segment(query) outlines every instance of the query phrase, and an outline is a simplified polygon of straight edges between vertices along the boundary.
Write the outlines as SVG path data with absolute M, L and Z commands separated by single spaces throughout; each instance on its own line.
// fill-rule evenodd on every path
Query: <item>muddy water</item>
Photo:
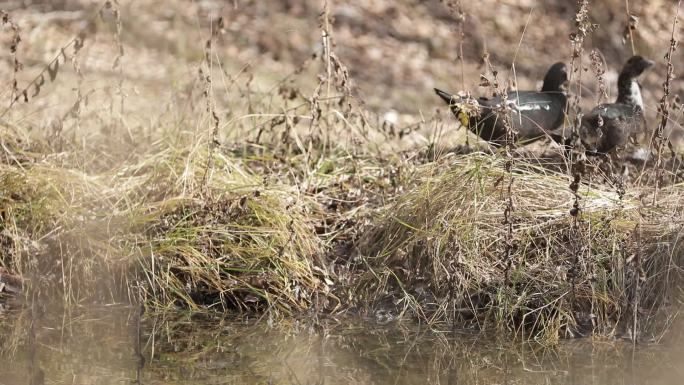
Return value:
M 139 316 L 135 309 L 119 306 L 106 306 L 82 311 L 63 311 L 27 310 L 0 313 L 0 384 L 356 384 L 679 384 L 684 383 L 683 327 L 675 327 L 669 337 L 661 343 L 634 347 L 626 342 L 578 340 L 564 342 L 552 348 L 531 344 L 510 344 L 466 332 L 430 332 L 416 325 L 394 324 L 381 326 L 363 322 L 331 327 L 324 333 L 305 324 L 292 324 L 275 328 L 260 324 L 201 318 L 177 314 L 173 316 Z

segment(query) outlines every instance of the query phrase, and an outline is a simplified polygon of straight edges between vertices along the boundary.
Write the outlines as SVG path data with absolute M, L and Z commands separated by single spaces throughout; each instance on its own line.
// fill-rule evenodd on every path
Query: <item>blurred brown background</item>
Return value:
M 485 48 L 490 54 L 492 63 L 509 83 L 517 83 L 519 90 L 538 87 L 546 69 L 555 61 L 570 61 L 572 49 L 568 36 L 574 29 L 575 2 L 563 0 L 540 1 L 526 0 L 482 0 L 463 3 L 464 22 L 459 16 L 457 1 L 365 0 L 338 1 L 329 0 L 328 5 L 333 23 L 334 50 L 349 71 L 354 92 L 369 108 L 382 116 L 391 110 L 397 111 L 402 121 L 410 122 L 444 108 L 433 94 L 433 86 L 455 91 L 465 88 L 476 96 L 491 91 L 478 87 L 479 75 L 485 71 L 481 58 Z M 321 49 L 320 16 L 325 2 L 317 0 L 246 1 L 242 0 L 202 0 L 192 1 L 120 0 L 123 28 L 125 91 L 130 98 L 140 97 L 140 101 L 130 104 L 129 119 L 138 113 L 143 120 L 149 118 L 144 105 L 150 101 L 161 102 L 160 95 L 185 87 L 195 76 L 211 21 L 223 16 L 226 28 L 213 49 L 227 79 L 266 92 L 285 77 L 300 69 L 293 83 L 303 95 L 309 95 L 316 84 L 321 62 L 308 59 Z M 103 18 L 92 17 L 103 2 L 78 0 L 22 1 L 0 1 L 0 7 L 8 11 L 23 30 L 18 59 L 25 65 L 19 80 L 29 80 L 78 31 L 86 31 L 86 43 L 80 64 L 87 79 L 117 78 L 111 63 L 117 55 L 111 26 L 105 13 Z M 625 1 L 620 0 L 591 1 L 590 20 L 600 26 L 586 39 L 582 80 L 584 109 L 596 103 L 596 83 L 589 65 L 588 53 L 595 48 L 605 57 L 609 97 L 614 99 L 616 74 L 622 64 L 632 53 L 632 45 L 624 33 L 629 21 Z M 663 58 L 668 48 L 676 5 L 674 1 L 652 0 L 627 2 L 637 23 L 633 34 L 635 51 L 659 63 L 645 78 L 644 89 L 649 118 L 654 119 L 666 68 Z M 8 84 L 12 71 L 8 48 L 3 48 L 0 64 L 3 83 Z M 681 93 L 684 85 L 679 79 L 682 54 L 676 52 L 673 94 Z M 36 123 L 51 117 L 44 107 L 56 105 L 46 102 L 32 113 Z M 464 78 L 458 58 L 461 21 L 463 26 Z M 64 96 L 60 95 L 61 111 L 69 107 Z M 2 33 L 3 47 L 8 47 L 9 33 Z M 516 72 L 515 81 L 510 70 L 514 57 Z M 226 95 L 226 99 L 235 99 L 236 95 Z

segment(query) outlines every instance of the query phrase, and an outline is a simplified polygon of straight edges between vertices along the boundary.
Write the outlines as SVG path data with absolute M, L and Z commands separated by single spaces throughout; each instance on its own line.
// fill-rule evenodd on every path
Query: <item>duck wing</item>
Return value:
M 517 133 L 518 138 L 529 141 L 549 136 L 550 132 L 554 130 L 563 123 L 566 100 L 565 94 L 561 92 L 514 91 L 507 94 L 506 104 L 510 113 L 510 122 Z M 459 106 L 454 104 L 456 97 L 446 92 L 436 89 L 436 93 L 451 106 L 452 111 L 461 122 L 483 139 L 499 146 L 505 142 L 506 130 L 506 122 L 500 115 L 504 100 L 500 97 L 480 97 L 476 99 L 479 110 L 478 115 L 472 119 L 462 119 L 462 112 Z
M 561 92 L 519 92 L 516 99 L 516 109 L 513 110 L 513 123 L 518 131 L 519 138 L 533 138 L 546 136 L 559 127 L 563 122 L 565 114 L 566 100 L 565 94 Z
M 622 103 L 606 103 L 608 104 L 603 104 L 596 107 L 589 113 L 585 117 L 593 119 L 599 116 L 605 120 L 628 120 L 632 119 L 637 115 L 641 115 L 641 110 L 630 105 Z

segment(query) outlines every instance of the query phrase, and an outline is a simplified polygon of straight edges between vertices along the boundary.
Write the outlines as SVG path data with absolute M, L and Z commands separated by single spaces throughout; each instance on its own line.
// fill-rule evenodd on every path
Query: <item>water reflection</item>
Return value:
M 276 328 L 188 315 L 162 316 L 142 315 L 138 309 L 120 306 L 105 306 L 69 312 L 32 309 L 0 313 L 0 384 L 308 384 L 637 384 L 680 384 L 684 374 L 684 348 L 679 348 L 684 327 L 676 327 L 665 344 L 634 347 L 625 342 L 580 340 L 567 341 L 553 348 L 532 344 L 507 344 L 472 334 L 452 332 L 434 333 L 417 326 L 398 325 L 372 326 L 359 322 L 352 325 L 332 326 L 325 331 L 304 323 L 294 323 Z

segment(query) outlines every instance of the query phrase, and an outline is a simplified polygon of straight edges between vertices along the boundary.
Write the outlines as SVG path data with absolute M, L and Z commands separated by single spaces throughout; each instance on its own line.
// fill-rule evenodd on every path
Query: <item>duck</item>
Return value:
M 562 61 L 551 65 L 544 78 L 542 87 L 540 91 L 507 91 L 507 103 L 510 108 L 512 128 L 517 132 L 516 139 L 526 144 L 548 137 L 560 142 L 561 134 L 557 131 L 564 122 L 567 99 L 564 87 L 568 80 L 567 66 Z M 466 99 L 435 88 L 436 94 L 450 106 L 452 112 L 461 123 L 484 140 L 497 147 L 506 144 L 506 128 L 504 122 L 498 115 L 498 111 L 502 106 L 502 98 L 498 96 L 493 98 L 481 97 L 474 99 Z
M 582 117 L 579 132 L 580 139 L 588 155 L 615 154 L 617 150 L 624 148 L 630 138 L 646 130 L 646 121 L 644 115 L 644 106 L 639 79 L 644 72 L 654 66 L 654 62 L 636 54 L 630 58 L 624 65 L 618 77 L 618 95 L 615 103 L 607 103 L 596 106 L 587 114 Z

